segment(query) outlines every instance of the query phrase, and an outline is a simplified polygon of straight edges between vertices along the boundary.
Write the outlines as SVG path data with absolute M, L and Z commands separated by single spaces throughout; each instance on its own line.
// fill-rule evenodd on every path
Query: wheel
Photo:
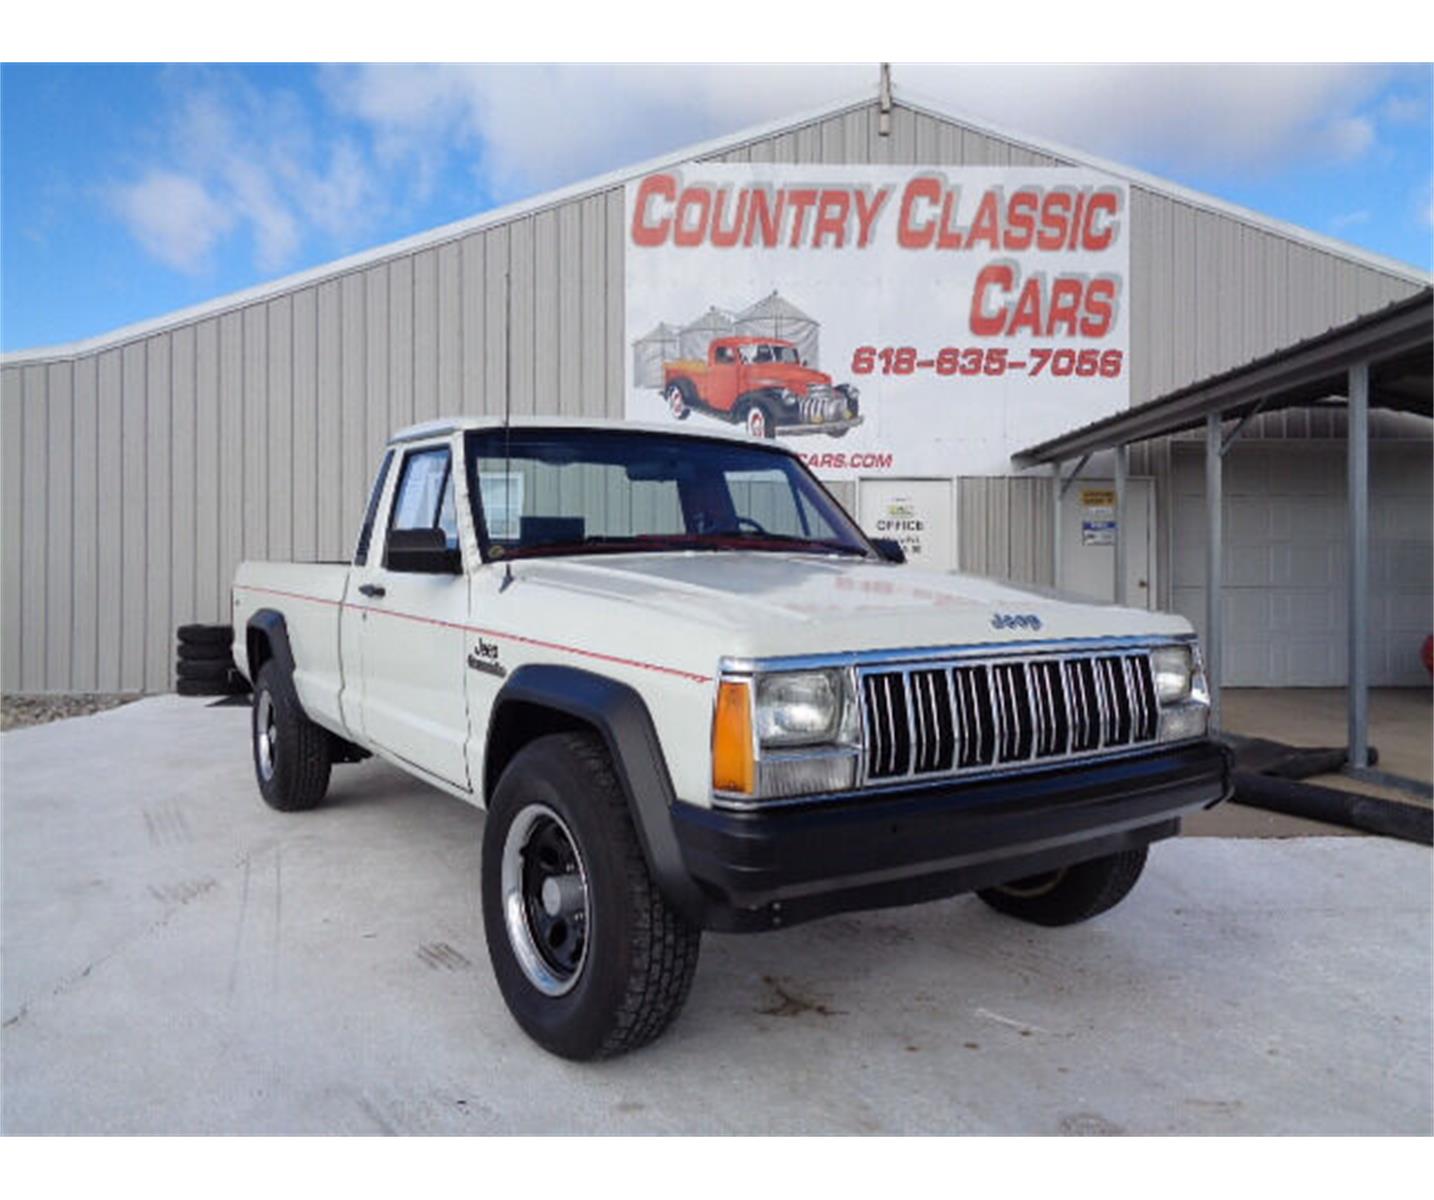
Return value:
M 648 872 L 626 802 L 604 745 L 590 733 L 561 733 L 536 739 L 514 756 L 495 789 L 483 832 L 481 890 L 487 946 L 497 982 L 513 1018 L 540 1046 L 561 1057 L 580 1061 L 609 1057 L 639 1048 L 658 1037 L 677 1016 L 689 991 L 698 958 L 701 933 L 667 905 Z
M 229 644 L 213 643 L 192 643 L 181 642 L 178 646 L 177 657 L 179 661 L 219 661 L 227 664 L 232 662 L 232 649 Z
M 272 658 L 260 669 L 255 683 L 251 722 L 254 762 L 259 789 L 265 802 L 276 810 L 288 812 L 310 809 L 319 803 L 327 791 L 331 766 L 328 734 L 303 714 L 288 673 Z
M 190 624 L 179 627 L 177 631 L 178 640 L 181 644 L 196 645 L 221 645 L 227 647 L 233 643 L 233 628 L 229 625 L 199 624 Z
M 839 429 L 827 431 L 832 438 L 844 438 L 850 430 L 847 428 L 841 428 Z
M 690 408 L 679 384 L 674 382 L 668 386 L 664 394 L 672 415 L 678 420 L 686 420 L 690 414 Z
M 1069 925 L 1092 918 L 1113 908 L 1131 891 L 1141 874 L 1146 861 L 1147 848 L 1141 847 L 1018 880 L 996 887 L 978 890 L 978 896 L 997 911 L 1032 923 L 1051 927 Z
M 233 668 L 232 661 L 227 657 L 223 659 L 206 659 L 194 660 L 181 658 L 176 665 L 176 675 L 179 680 L 225 681 Z
M 768 408 L 763 402 L 753 403 L 748 409 L 745 418 L 746 430 L 751 437 L 761 439 L 770 439 L 775 437 L 775 422 Z

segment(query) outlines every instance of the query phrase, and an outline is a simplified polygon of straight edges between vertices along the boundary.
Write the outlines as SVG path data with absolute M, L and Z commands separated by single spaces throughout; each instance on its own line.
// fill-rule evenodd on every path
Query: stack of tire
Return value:
M 235 667 L 233 656 L 233 628 L 229 625 L 189 624 L 178 628 L 178 656 L 176 664 L 176 691 L 182 696 L 226 696 L 244 694 L 250 689 L 248 683 Z

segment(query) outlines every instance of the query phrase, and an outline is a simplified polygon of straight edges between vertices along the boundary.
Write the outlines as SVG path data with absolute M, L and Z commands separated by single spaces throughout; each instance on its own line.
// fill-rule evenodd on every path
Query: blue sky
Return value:
M 455 220 L 511 200 L 864 90 L 875 83 L 875 67 L 590 66 L 482 67 L 23 65 L 0 68 L 0 338 L 7 351 L 87 337 Z M 1352 66 L 907 67 L 895 66 L 896 86 L 963 112 L 1138 167 L 1428 270 L 1434 265 L 1430 68 Z

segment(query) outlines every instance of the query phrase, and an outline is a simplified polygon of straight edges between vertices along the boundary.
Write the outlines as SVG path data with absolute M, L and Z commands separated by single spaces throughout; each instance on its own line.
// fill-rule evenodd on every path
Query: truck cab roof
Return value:
M 706 428 L 700 432 L 675 429 L 669 425 L 613 419 L 515 415 L 507 423 L 514 429 L 551 428 L 566 429 L 618 430 L 630 433 L 648 433 L 705 440 L 718 439 L 747 443 L 751 441 L 742 429 Z M 445 436 L 461 431 L 499 429 L 505 425 L 504 417 L 496 416 L 462 416 L 439 418 L 405 427 L 394 432 L 387 441 L 389 446 Z M 768 446 L 777 449 L 781 446 Z

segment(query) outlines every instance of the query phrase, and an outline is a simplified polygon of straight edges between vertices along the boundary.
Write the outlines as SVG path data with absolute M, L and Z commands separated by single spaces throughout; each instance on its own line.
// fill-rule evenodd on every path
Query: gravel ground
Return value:
M 0 731 L 44 724 L 73 717 L 86 716 L 117 707 L 143 698 L 143 693 L 110 693 L 88 694 L 72 694 L 6 695 L 0 698 Z

